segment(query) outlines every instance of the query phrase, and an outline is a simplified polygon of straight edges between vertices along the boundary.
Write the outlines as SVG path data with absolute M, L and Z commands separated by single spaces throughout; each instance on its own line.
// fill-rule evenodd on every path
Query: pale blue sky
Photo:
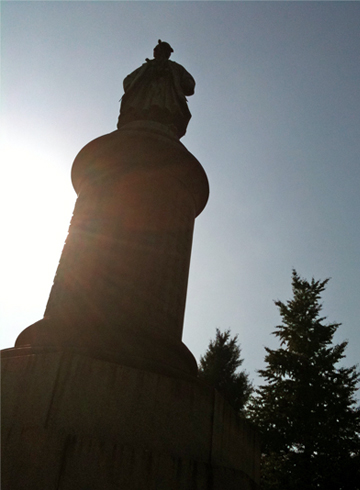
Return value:
M 264 367 L 264 346 L 277 347 L 277 340 L 270 335 L 280 320 L 274 300 L 291 298 L 291 268 L 307 279 L 332 277 L 324 296 L 324 313 L 330 322 L 342 322 L 335 340 L 349 340 L 345 364 L 351 365 L 359 362 L 360 274 L 360 93 L 360 3 L 354 2 L 76 2 L 9 1 L 1 4 L 2 78 L 2 109 L 6 159 L 3 163 L 3 237 L 2 348 L 11 347 L 21 330 L 42 317 L 76 197 L 69 178 L 73 158 L 88 141 L 115 129 L 124 77 L 150 57 L 159 37 L 174 47 L 173 60 L 184 65 L 197 81 L 195 95 L 188 100 L 193 117 L 182 143 L 202 162 L 210 182 L 210 202 L 196 222 L 183 340 L 199 360 L 216 328 L 229 328 L 240 337 L 245 368 L 256 382 L 256 370 Z

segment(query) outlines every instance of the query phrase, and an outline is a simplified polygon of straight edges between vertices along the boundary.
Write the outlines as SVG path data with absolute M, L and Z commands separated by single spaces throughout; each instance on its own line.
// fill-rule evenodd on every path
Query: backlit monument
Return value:
M 259 458 L 257 437 L 216 392 L 198 381 L 196 360 L 181 341 L 194 222 L 205 206 L 209 192 L 207 177 L 200 163 L 178 140 L 184 135 L 191 116 L 185 97 L 194 94 L 195 80 L 182 66 L 169 60 L 172 49 L 168 43 L 158 41 L 153 58 L 125 78 L 117 130 L 88 143 L 76 156 L 72 169 L 72 181 L 78 196 L 68 234 L 43 319 L 27 328 L 19 335 L 14 348 L 3 351 L 3 488 L 35 490 L 41 488 L 74 489 L 244 489 L 257 488 Z

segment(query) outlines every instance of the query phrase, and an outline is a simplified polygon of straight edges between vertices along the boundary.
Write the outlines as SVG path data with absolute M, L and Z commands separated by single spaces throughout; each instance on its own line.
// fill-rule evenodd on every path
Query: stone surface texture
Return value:
M 140 122 L 131 124 L 91 142 L 83 148 L 75 159 L 72 170 L 73 185 L 78 195 L 70 228 L 43 319 L 22 332 L 15 343 L 17 347 L 27 345 L 47 345 L 68 346 L 100 352 L 102 357 L 112 360 L 116 357 L 120 362 L 170 373 L 175 370 L 194 375 L 196 371 L 196 362 L 181 340 L 194 224 L 195 219 L 207 202 L 209 190 L 206 174 L 197 159 L 161 124 Z
M 209 193 L 207 177 L 199 162 L 164 125 L 147 121 L 135 121 L 89 143 L 78 154 L 72 167 L 72 181 L 78 197 L 70 227 L 43 319 L 25 329 L 18 337 L 15 348 L 2 351 L 2 489 L 7 490 L 258 490 L 260 448 L 257 436 L 216 391 L 198 382 L 196 361 L 182 341 L 182 332 L 194 221 L 206 204 Z
M 11 349 L 3 356 L 2 386 L 7 395 L 3 402 L 3 428 L 2 433 L 3 459 L 2 488 L 14 490 L 56 489 L 60 490 L 81 489 L 109 489 L 147 490 L 151 489 L 242 490 L 256 489 L 259 476 L 259 445 L 255 433 L 234 412 L 216 391 L 194 380 L 190 381 L 166 376 L 66 352 L 46 352 L 30 355 L 20 349 Z

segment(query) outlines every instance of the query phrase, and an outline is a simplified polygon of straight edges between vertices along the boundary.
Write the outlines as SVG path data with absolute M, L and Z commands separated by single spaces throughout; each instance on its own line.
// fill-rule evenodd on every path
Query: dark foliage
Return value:
M 222 333 L 216 328 L 216 339 L 210 341 L 209 346 L 204 356 L 200 358 L 199 378 L 218 390 L 236 411 L 242 411 L 252 391 L 252 386 L 247 373 L 244 371 L 237 371 L 243 362 L 240 356 L 241 350 L 237 343 L 238 342 L 237 335 L 231 337 L 229 329 Z
M 360 490 L 360 408 L 356 406 L 356 385 L 360 378 L 355 366 L 348 368 L 334 366 L 344 357 L 347 341 L 337 345 L 332 344 L 334 334 L 340 324 L 324 324 L 325 318 L 318 317 L 322 308 L 319 298 L 329 280 L 308 282 L 293 271 L 292 283 L 293 299 L 284 303 L 276 301 L 283 323 L 276 327 L 274 334 L 280 339 L 280 348 L 276 350 L 266 348 L 266 368 L 258 372 L 267 382 L 258 389 L 249 409 L 250 416 L 261 432 L 263 441 L 262 472 L 262 489 L 267 490 Z

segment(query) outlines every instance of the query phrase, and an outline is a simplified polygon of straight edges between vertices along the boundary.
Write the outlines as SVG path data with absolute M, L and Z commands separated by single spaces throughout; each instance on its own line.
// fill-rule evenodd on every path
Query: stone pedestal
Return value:
M 42 489 L 73 490 L 181 490 L 253 490 L 258 488 L 259 470 L 259 447 L 256 435 L 234 412 L 216 391 L 201 384 L 196 380 L 184 380 L 119 365 L 68 352 L 31 352 L 28 348 L 3 351 L 3 406 L 2 450 L 3 458 L 2 486 L 3 490 L 37 490 Z
M 147 122 L 130 123 L 122 129 L 96 139 L 84 147 L 76 157 L 72 170 L 72 181 L 78 196 L 70 228 L 43 319 L 22 332 L 15 343 L 17 347 L 26 345 L 68 347 L 86 350 L 99 357 L 170 374 L 181 371 L 185 374 L 196 375 L 197 369 L 195 359 L 182 342 L 182 332 L 194 221 L 207 202 L 209 190 L 206 174 L 198 161 L 164 125 Z
M 68 235 L 43 319 L 24 330 L 17 339 L 15 348 L 2 351 L 2 400 L 2 455 L 3 459 L 2 488 L 6 490 L 121 490 L 256 490 L 258 481 L 259 449 L 256 436 L 214 390 L 198 383 L 196 360 L 182 342 L 182 332 L 194 221 L 207 202 L 209 191 L 207 177 L 199 162 L 162 124 L 136 121 L 91 142 L 80 151 L 73 164 L 72 179 L 78 197 Z

